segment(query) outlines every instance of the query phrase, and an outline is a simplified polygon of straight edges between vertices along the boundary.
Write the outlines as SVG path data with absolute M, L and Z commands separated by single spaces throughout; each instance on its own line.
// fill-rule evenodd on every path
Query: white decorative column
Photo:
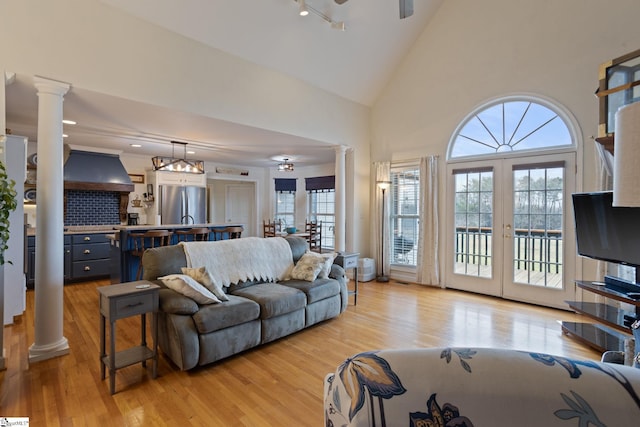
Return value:
M 342 145 L 335 148 L 336 155 L 335 160 L 335 241 L 334 245 L 337 252 L 345 252 L 345 239 L 346 209 L 346 172 L 345 161 L 347 147 Z
M 33 81 L 38 91 L 38 161 L 36 218 L 37 222 L 36 235 L 35 288 L 35 341 L 29 349 L 29 362 L 35 362 L 48 359 L 69 353 L 68 341 L 63 335 L 63 313 L 64 255 L 62 250 L 64 246 L 63 189 L 63 146 L 62 139 L 63 99 L 70 87 L 68 84 L 37 77 Z

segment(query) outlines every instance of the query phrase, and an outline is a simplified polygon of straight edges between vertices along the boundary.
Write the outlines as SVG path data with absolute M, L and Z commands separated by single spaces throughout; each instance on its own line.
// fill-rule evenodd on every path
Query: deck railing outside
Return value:
M 562 230 L 540 230 L 514 229 L 514 265 L 516 269 L 539 271 L 545 270 L 549 273 L 562 273 Z M 472 264 L 491 265 L 492 234 L 493 229 L 489 227 L 456 227 L 455 248 L 455 258 L 456 262 Z

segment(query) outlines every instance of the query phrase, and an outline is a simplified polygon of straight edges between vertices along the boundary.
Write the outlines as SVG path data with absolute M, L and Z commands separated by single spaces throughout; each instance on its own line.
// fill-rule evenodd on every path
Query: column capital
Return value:
M 38 89 L 38 94 L 42 93 L 46 93 L 59 96 L 63 96 L 67 93 L 71 86 L 70 84 L 37 76 L 34 76 L 34 86 Z
M 334 147 L 336 154 L 346 153 L 346 151 L 350 149 L 350 147 L 345 145 L 337 145 Z

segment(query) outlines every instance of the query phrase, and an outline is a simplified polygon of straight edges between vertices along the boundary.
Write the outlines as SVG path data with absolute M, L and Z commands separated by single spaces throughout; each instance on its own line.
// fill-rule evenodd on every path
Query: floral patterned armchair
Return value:
M 326 376 L 324 386 L 325 426 L 417 427 L 542 426 L 610 427 L 640 425 L 640 370 L 626 366 L 586 360 L 576 360 L 544 354 L 502 349 L 478 348 L 442 348 L 436 349 L 381 350 L 357 354 L 340 365 L 335 373 Z

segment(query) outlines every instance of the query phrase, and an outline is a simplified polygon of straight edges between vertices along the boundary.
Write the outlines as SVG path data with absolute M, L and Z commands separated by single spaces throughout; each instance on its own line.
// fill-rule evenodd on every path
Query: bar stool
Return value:
M 177 236 L 178 241 L 208 241 L 211 230 L 205 227 L 199 228 L 194 228 L 186 230 L 176 230 L 175 233 Z M 188 236 L 193 236 L 190 240 Z
M 140 258 L 136 274 L 136 280 L 140 280 L 142 269 L 142 257 L 145 249 L 162 246 L 167 246 L 170 244 L 171 232 L 167 230 L 150 230 L 143 233 L 131 233 L 130 236 L 133 241 L 133 250 L 131 251 L 131 255 Z
M 242 230 L 243 232 L 243 227 L 241 226 L 230 226 L 223 229 L 222 228 L 222 233 L 228 233 L 229 239 L 232 239 L 241 238 Z
M 215 228 L 211 231 L 213 231 L 214 240 L 216 241 L 225 239 L 224 235 L 227 234 L 229 239 L 233 239 L 240 238 L 244 227 L 238 226 L 229 226 L 222 228 Z

